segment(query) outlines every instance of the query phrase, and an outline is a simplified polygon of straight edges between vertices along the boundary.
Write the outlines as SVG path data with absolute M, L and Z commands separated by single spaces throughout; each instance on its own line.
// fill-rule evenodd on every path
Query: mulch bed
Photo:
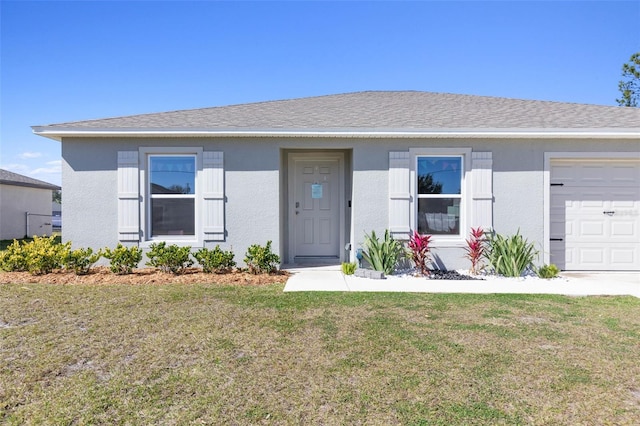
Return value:
M 148 284 L 159 284 L 157 285 L 176 283 L 184 284 L 207 283 L 213 283 L 224 285 L 258 286 L 286 282 L 289 276 L 289 272 L 281 271 L 271 274 L 260 274 L 256 275 L 241 271 L 222 274 L 204 273 L 199 269 L 191 268 L 182 274 L 164 273 L 152 268 L 137 269 L 130 275 L 117 275 L 113 273 L 106 267 L 95 267 L 86 275 L 76 275 L 72 272 L 58 271 L 49 274 L 39 275 L 33 275 L 27 272 L 0 272 L 0 284 L 23 284 L 34 283 L 60 285 L 71 285 L 75 284 L 86 285 L 115 284 L 133 285 Z

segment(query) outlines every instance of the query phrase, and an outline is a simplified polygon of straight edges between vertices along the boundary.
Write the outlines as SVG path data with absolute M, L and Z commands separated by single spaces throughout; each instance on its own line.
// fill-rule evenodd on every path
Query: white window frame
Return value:
M 144 147 L 139 149 L 140 159 L 140 201 L 141 216 L 143 219 L 141 224 L 142 236 L 141 247 L 147 247 L 156 242 L 164 241 L 181 246 L 203 247 L 202 219 L 201 215 L 203 194 L 201 181 L 203 174 L 202 147 Z M 194 156 L 196 169 L 194 194 L 187 194 L 183 195 L 177 194 L 169 196 L 164 195 L 158 198 L 193 198 L 195 211 L 194 235 L 183 235 L 151 236 L 151 199 L 156 198 L 151 194 L 149 169 L 151 157 L 159 156 L 175 157 L 180 156 Z
M 459 234 L 453 235 L 433 234 L 432 243 L 434 247 L 459 247 L 465 245 L 465 239 L 468 233 L 468 228 L 471 221 L 472 206 L 471 193 L 471 165 L 472 148 L 410 148 L 410 185 L 411 195 L 410 222 L 413 229 L 417 230 L 418 226 L 418 200 L 421 198 L 460 198 L 460 215 Z M 420 196 L 418 193 L 417 182 L 417 175 L 418 159 L 422 157 L 462 157 L 461 190 L 461 194 L 449 194 Z

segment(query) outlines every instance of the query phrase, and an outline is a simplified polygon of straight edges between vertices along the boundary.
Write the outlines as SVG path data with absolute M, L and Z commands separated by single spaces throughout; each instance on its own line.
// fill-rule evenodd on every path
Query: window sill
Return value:
M 466 247 L 466 242 L 463 238 L 459 237 L 447 238 L 441 238 L 443 237 L 438 238 L 434 236 L 430 242 L 430 246 L 434 248 L 455 248 Z
M 174 238 L 168 237 L 166 238 L 156 238 L 149 240 L 143 241 L 139 243 L 140 248 L 150 248 L 151 245 L 155 243 L 165 242 L 169 245 L 176 245 L 180 247 L 190 246 L 193 248 L 200 248 L 204 246 L 201 240 L 196 239 Z

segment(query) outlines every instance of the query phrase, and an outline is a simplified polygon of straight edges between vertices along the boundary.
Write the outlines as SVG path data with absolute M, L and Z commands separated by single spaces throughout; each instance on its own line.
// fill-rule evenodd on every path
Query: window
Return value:
M 148 182 L 148 191 L 150 203 L 149 215 L 150 238 L 177 236 L 195 236 L 196 188 L 196 174 L 197 168 L 195 155 L 148 155 L 148 162 L 149 177 Z
M 418 232 L 422 234 L 441 235 L 451 235 L 458 236 L 461 232 L 461 218 L 463 194 L 464 160 L 463 155 L 425 155 L 416 157 L 416 176 L 417 224 Z
M 465 238 L 470 227 L 480 227 L 486 230 L 493 229 L 493 206 L 492 169 L 493 165 L 492 152 L 473 151 L 468 147 L 415 147 L 405 151 L 393 151 L 389 153 L 389 229 L 397 239 L 407 239 L 415 229 L 422 234 L 434 235 L 434 247 L 461 247 L 465 245 Z
M 202 147 L 141 147 L 136 151 L 118 151 L 118 169 L 117 174 L 118 196 L 118 240 L 122 242 L 142 242 L 144 246 L 158 240 L 169 240 L 173 243 L 189 245 L 193 247 L 202 247 L 205 241 L 225 241 L 224 184 L 224 153 L 219 151 L 203 151 Z

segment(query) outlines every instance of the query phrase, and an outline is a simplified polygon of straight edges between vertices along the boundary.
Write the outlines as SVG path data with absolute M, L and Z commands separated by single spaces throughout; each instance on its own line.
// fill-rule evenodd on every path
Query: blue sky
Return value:
M 0 167 L 60 185 L 60 143 L 33 135 L 30 126 L 77 120 L 368 90 L 417 90 L 610 105 L 615 105 L 622 64 L 640 49 L 640 0 L 618 1 L 387 1 L 308 2 L 134 1 L 0 1 L 0 108 Z

